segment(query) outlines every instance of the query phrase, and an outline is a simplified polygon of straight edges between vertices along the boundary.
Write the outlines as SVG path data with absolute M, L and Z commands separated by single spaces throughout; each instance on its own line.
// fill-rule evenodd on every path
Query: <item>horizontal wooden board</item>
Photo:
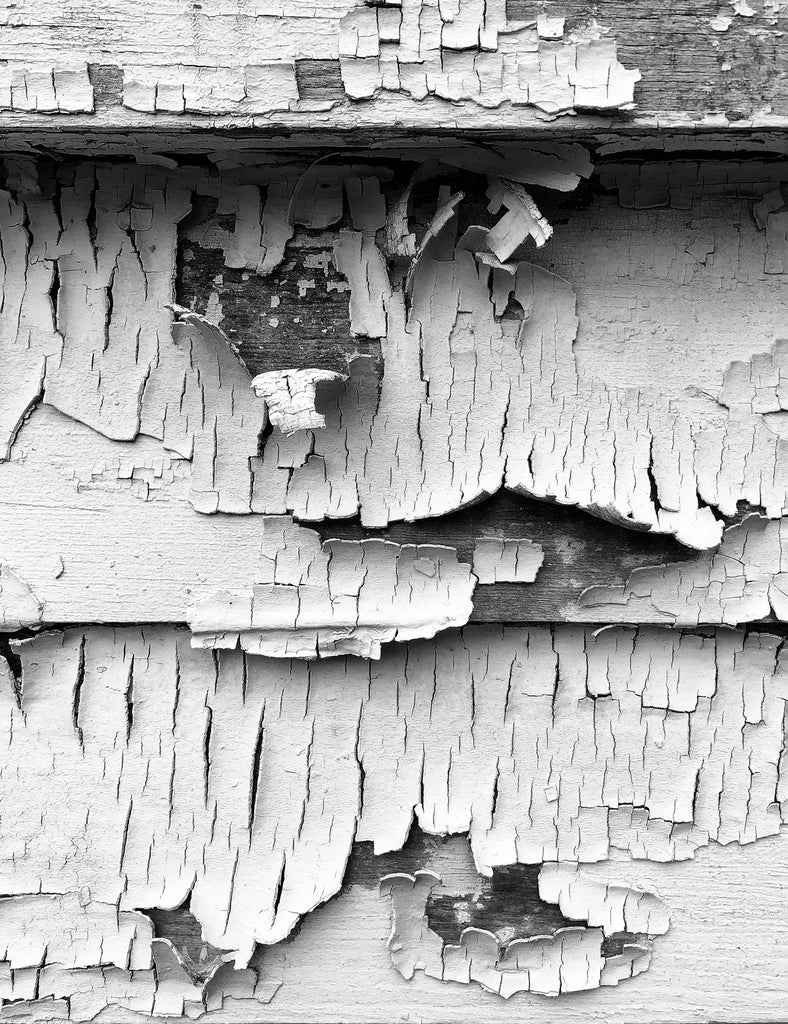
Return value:
M 300 934 L 282 951 L 273 949 L 262 958 L 284 983 L 268 1007 L 248 1008 L 248 1021 L 316 1020 L 340 1024 L 345 1021 L 400 1021 L 406 1013 L 424 1021 L 463 1023 L 469 1019 L 495 1022 L 524 1015 L 559 1022 L 596 1019 L 623 1024 L 640 1021 L 662 1024 L 685 1024 L 689 1020 L 713 1020 L 732 1024 L 781 1020 L 788 987 L 788 979 L 781 951 L 788 938 L 788 917 L 785 909 L 788 880 L 784 835 L 743 851 L 735 846 L 700 853 L 692 863 L 661 865 L 615 860 L 592 868 L 590 873 L 613 884 L 623 879 L 658 891 L 667 903 L 671 917 L 671 930 L 661 938 L 651 966 L 642 976 L 617 987 L 550 999 L 523 993 L 504 1004 L 499 997 L 473 986 L 451 985 L 418 973 L 408 982 L 391 970 L 386 944 L 390 929 L 387 907 L 376 886 L 354 886 L 303 924 Z M 453 847 L 452 864 L 461 873 L 467 863 L 460 849 Z M 436 870 L 449 877 L 446 857 L 440 859 Z M 241 1005 L 233 1006 L 236 1021 L 241 1019 Z
M 629 126 L 654 124 L 661 128 L 701 125 L 780 127 L 786 123 L 785 7 L 774 0 L 722 6 L 714 0 L 674 0 L 656 7 L 637 2 L 570 0 L 564 3 L 517 0 L 485 5 L 483 17 L 471 6 L 446 19 L 445 63 L 459 62 L 458 83 L 444 92 L 445 98 L 420 103 L 419 94 L 378 89 L 373 99 L 353 99 L 352 79 L 341 63 L 348 60 L 347 17 L 354 5 L 335 1 L 319 9 L 300 2 L 272 10 L 263 3 L 203 4 L 188 11 L 176 2 L 141 5 L 119 0 L 98 10 L 82 9 L 65 17 L 42 1 L 29 1 L 6 16 L 6 43 L 0 54 L 9 63 L 0 87 L 4 126 L 46 133 L 55 145 L 62 144 L 54 120 L 75 132 L 102 130 L 119 133 L 139 130 L 196 132 L 208 126 L 282 133 L 304 128 L 329 135 L 380 128 L 419 131 L 434 129 L 522 132 L 537 128 L 553 115 L 551 105 L 515 104 L 507 93 L 496 103 L 501 76 L 496 64 L 484 73 L 484 105 L 473 101 L 463 60 L 495 51 L 489 26 L 508 32 L 524 21 L 534 26 L 538 15 L 555 19 L 538 37 L 533 29 L 533 50 L 540 38 L 551 49 L 559 17 L 565 19 L 565 31 L 556 36 L 567 47 L 617 43 L 623 67 L 642 72 L 634 93 L 635 109 L 620 113 L 618 103 L 591 94 L 577 106 L 587 125 L 603 131 L 612 121 L 623 120 Z M 393 43 L 390 26 L 382 31 L 382 42 L 401 62 L 409 60 L 406 42 Z M 537 74 L 538 90 L 553 89 L 549 70 Z M 416 0 L 405 0 L 403 31 L 410 13 L 417 22 Z
M 698 121 L 713 110 L 733 124 L 750 119 L 757 112 L 776 116 L 788 106 L 788 61 L 783 37 L 788 21 L 784 5 L 763 0 L 753 0 L 753 4 L 723 4 L 713 0 L 671 0 L 653 5 L 636 0 L 515 0 L 507 0 L 507 12 L 512 20 L 526 19 L 540 13 L 567 18 L 567 27 L 583 26 L 593 16 L 618 43 L 619 58 L 628 66 L 638 66 L 643 77 L 635 89 L 639 112 L 682 111 Z
M 190 649 L 188 631 L 164 626 L 71 629 L 12 644 L 0 691 L 4 764 L 0 787 L 3 806 L 0 1001 L 35 1020 L 199 1016 L 206 1008 L 224 1021 L 398 1021 L 406 1013 L 427 1021 L 491 1020 L 532 1012 L 563 1021 L 597 1017 L 615 1021 L 779 1021 L 788 983 L 782 947 L 788 934 L 785 815 L 785 649 L 779 636 L 743 631 L 560 627 L 476 627 L 386 651 L 380 662 L 351 658 L 314 663 Z
M 353 327 L 352 294 L 333 247 L 355 221 L 342 192 L 345 178 L 381 181 L 380 201 L 392 208 L 431 151 L 413 150 L 397 161 L 390 152 L 373 161 L 277 152 L 247 165 L 236 156 L 221 174 L 192 162 L 184 168 L 134 167 L 124 163 L 40 165 L 40 196 L 31 163 L 10 164 L 6 242 L 8 291 L 23 313 L 9 301 L 5 326 L 10 361 L 4 363 L 11 459 L 0 466 L 3 562 L 43 606 L 43 622 L 185 621 L 194 595 L 252 584 L 260 558 L 261 517 L 249 513 L 249 457 L 258 455 L 263 410 L 250 393 L 250 375 L 295 367 L 345 372 L 352 354 L 365 354 L 361 414 L 374 415 L 386 369 L 381 340 Z M 409 224 L 421 238 L 443 193 L 466 194 L 457 217 L 459 234 L 488 221 L 485 167 L 503 165 L 543 183 L 531 188 L 554 233 L 541 249 L 527 241 L 514 254 L 526 257 L 575 304 L 577 320 L 563 358 L 616 399 L 618 411 L 657 404 L 667 431 L 690 428 L 751 446 L 733 453 L 725 493 L 708 474 L 682 497 L 718 530 L 765 506 L 773 517 L 781 510 L 780 411 L 765 416 L 739 406 L 728 367 L 738 359 L 737 378 L 757 364 L 779 377 L 787 281 L 777 224 L 781 215 L 766 209 L 787 173 L 779 154 L 635 160 L 600 159 L 592 178 L 565 192 L 589 165 L 582 148 L 568 145 L 551 152 L 508 149 L 503 157 L 478 147 L 453 148 L 413 192 Z M 611 509 L 568 491 L 562 502 L 537 501 L 520 493 L 489 494 L 479 485 L 459 499 L 428 473 L 419 486 L 431 489 L 444 515 L 396 511 L 404 480 L 371 488 L 370 501 L 389 493 L 394 504 L 388 529 L 358 518 L 357 485 L 342 467 L 346 445 L 336 413 L 337 391 L 318 392 L 317 408 L 333 425 L 313 432 L 309 446 L 335 445 L 329 487 L 306 475 L 304 439 L 274 439 L 304 478 L 292 496 L 280 490 L 258 494 L 256 510 L 282 514 L 291 508 L 319 537 L 449 546 L 469 565 L 478 538 L 525 539 L 542 545 L 545 558 L 534 583 L 479 585 L 474 595 L 473 621 L 619 621 L 627 611 L 579 601 L 587 587 L 623 586 L 635 569 L 676 563 L 708 576 L 705 558 L 671 539 L 671 522 L 648 534 L 632 516 L 625 529 L 620 502 Z M 236 389 L 211 412 L 222 431 L 217 454 L 229 460 L 211 484 L 213 441 L 203 435 L 193 471 L 189 437 L 161 442 L 158 420 L 133 441 L 143 370 L 133 362 L 131 339 L 170 360 L 177 354 L 166 304 L 174 299 L 220 325 L 247 363 L 246 373 L 216 330 L 210 336 Z M 308 170 L 316 179 L 299 193 L 299 219 L 270 273 L 258 273 L 260 201 L 273 174 L 289 174 L 292 187 Z M 746 611 L 700 610 L 700 622 L 761 620 L 769 615 L 762 564 L 747 583 L 761 595 Z M 454 416 L 476 417 L 477 440 L 458 440 L 460 456 L 473 470 L 484 428 L 481 403 L 460 397 Z M 41 368 L 29 355 L 38 349 L 54 364 L 63 335 L 69 355 L 38 407 Z M 446 360 L 429 353 L 440 340 L 430 323 L 424 344 L 431 388 L 445 387 Z M 575 454 L 578 473 L 610 471 L 594 445 Z M 174 409 L 181 364 L 156 368 Z M 427 446 L 440 474 L 446 441 L 437 422 Z M 651 483 L 675 501 L 668 459 Z M 286 190 L 269 208 L 285 219 L 296 192 Z M 110 381 L 112 419 L 103 421 L 102 381 Z M 309 212 L 312 187 L 327 195 L 325 210 Z M 211 350 L 202 349 L 201 388 L 210 382 Z M 668 612 L 639 608 L 639 621 L 667 621 Z M 389 457 L 384 431 L 368 465 Z M 19 201 L 30 205 L 30 233 L 20 229 Z M 203 513 L 215 508 L 224 488 L 232 515 Z M 388 396 L 392 414 L 410 393 L 403 387 Z M 571 390 L 567 408 L 582 425 L 585 415 Z M 73 225 L 61 238 L 47 233 L 58 218 Z M 89 204 L 96 207 L 97 251 L 91 242 Z M 26 278 L 12 257 L 15 248 L 30 264 Z M 399 431 L 404 444 L 416 434 L 415 419 Z M 500 329 L 492 318 L 479 326 L 481 338 Z M 356 459 L 369 442 L 357 423 Z M 531 379 L 523 368 L 516 386 L 524 394 Z M 328 507 L 332 487 L 348 499 Z M 124 253 L 114 273 L 107 253 Z M 14 439 L 14 423 L 35 406 Z M 759 465 L 771 452 L 776 460 L 771 471 Z M 502 442 L 493 432 L 492 457 Z

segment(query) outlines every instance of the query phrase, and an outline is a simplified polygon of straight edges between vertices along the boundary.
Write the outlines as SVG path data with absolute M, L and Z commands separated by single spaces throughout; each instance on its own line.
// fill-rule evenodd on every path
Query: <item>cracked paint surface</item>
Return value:
M 727 369 L 718 398 L 719 403 L 732 410 L 741 408 L 762 414 L 788 411 L 788 338 L 777 340 L 771 351 L 756 355 L 749 361 L 735 361 Z
M 425 158 L 397 196 L 391 167 L 290 160 L 225 174 L 89 163 L 40 177 L 31 160 L 12 160 L 0 209 L 2 241 L 5 477 L 9 502 L 24 503 L 14 481 L 58 507 L 57 480 L 80 496 L 73 547 L 39 536 L 49 582 L 67 588 L 98 543 L 100 502 L 115 509 L 109 551 L 125 513 L 143 538 L 170 517 L 185 525 L 184 537 L 112 558 L 118 600 L 166 617 L 153 602 L 157 561 L 180 572 L 174 620 L 187 612 L 191 628 L 87 626 L 13 642 L 0 708 L 5 753 L 0 779 L 0 997 L 11 1013 L 48 1014 L 47 1001 L 80 1021 L 106 1009 L 193 1017 L 235 998 L 268 1001 L 278 989 L 277 975 L 256 970 L 257 945 L 278 944 L 341 889 L 353 843 L 372 843 L 377 854 L 401 850 L 415 822 L 430 835 L 467 835 L 477 871 L 489 877 L 500 865 L 540 865 L 540 893 L 580 926 L 506 942 L 484 928 L 468 927 L 455 944 L 431 932 L 425 910 L 436 877 L 420 872 L 388 880 L 396 967 L 500 993 L 567 994 L 617 984 L 649 968 L 653 940 L 667 931 L 665 907 L 652 891 L 588 878 L 578 866 L 628 856 L 662 863 L 690 859 L 704 846 L 754 843 L 778 836 L 787 816 L 784 639 L 757 631 L 634 628 L 633 620 L 685 627 L 787 617 L 783 546 L 788 487 L 782 432 L 784 343 L 731 366 L 712 395 L 713 417 L 695 419 L 657 389 L 621 386 L 574 353 L 581 340 L 573 284 L 523 255 L 555 238 L 526 185 L 568 189 L 590 170 L 578 150 L 506 168 L 470 150 L 452 167 L 485 175 L 475 194 L 437 177 Z M 503 486 L 705 549 L 694 561 L 638 571 L 622 586 L 586 590 L 572 615 L 631 625 L 471 628 L 430 639 L 470 617 L 473 576 L 451 547 L 325 540 L 294 522 L 360 514 L 364 526 L 441 516 Z M 347 285 L 349 334 L 359 345 L 344 374 L 309 366 L 252 378 L 230 337 L 207 318 L 172 305 L 180 226 L 198 195 L 214 197 L 223 222 L 210 240 L 230 268 L 267 278 L 290 258 L 300 228 L 326 233 L 324 253 L 298 281 L 303 299 L 330 265 Z M 722 178 L 678 160 L 657 171 L 602 170 L 603 181 L 636 211 L 667 205 L 692 212 L 702 192 L 751 199 L 770 279 L 783 275 L 782 163 L 726 169 Z M 473 557 L 479 582 L 533 581 L 542 552 L 523 538 L 481 537 Z M 0 566 L 0 611 L 5 629 L 40 625 L 46 611 L 37 579 L 14 557 Z M 217 961 L 198 978 L 173 943 L 153 933 L 151 914 L 187 906 Z M 441 28 L 462 58 L 490 55 L 467 41 L 471 6 L 458 4 Z M 379 47 L 402 47 L 403 11 L 373 8 Z M 714 270 L 716 241 L 699 227 L 677 260 Z M 562 39 L 560 19 L 539 19 L 537 56 Z M 429 182 L 436 200 L 424 231 L 414 223 L 413 204 Z M 88 572 L 79 599 L 96 620 L 118 613 L 97 601 Z M 724 531 L 743 501 L 764 511 Z M 209 583 L 218 559 L 232 584 L 220 592 Z M 37 477 L 35 444 L 41 444 L 48 473 Z M 162 109 L 177 108 L 178 94 L 162 89 Z M 383 369 L 367 350 L 365 341 L 380 341 Z M 133 520 L 134 494 L 151 503 Z M 227 552 L 244 529 L 244 552 Z M 626 932 L 620 951 L 605 944 Z
M 339 891 L 352 843 L 371 841 L 378 853 L 402 848 L 414 821 L 428 834 L 467 833 L 478 871 L 489 875 L 498 864 L 546 864 L 540 884 L 568 917 L 588 920 L 594 965 L 600 966 L 596 929 L 620 931 L 619 915 L 659 913 L 658 905 L 628 898 L 625 890 L 585 888 L 570 865 L 605 860 L 614 849 L 657 861 L 691 858 L 706 843 L 750 843 L 779 832 L 785 805 L 785 676 L 782 639 L 727 630 L 704 636 L 655 628 L 471 628 L 438 642 L 422 641 L 387 651 L 378 663 L 359 659 L 308 663 L 192 649 L 187 631 L 161 627 L 74 629 L 12 644 L 22 666 L 19 681 L 8 672 L 3 692 L 4 767 L 0 779 L 3 821 L 0 885 L 11 903 L 0 901 L 0 916 L 21 922 L 4 933 L 8 963 L 28 961 L 77 902 L 85 930 L 71 957 L 89 959 L 98 934 L 107 927 L 106 965 L 29 967 L 29 991 L 66 995 L 69 986 L 97 1001 L 149 1009 L 156 982 L 147 964 L 150 948 L 144 908 L 180 906 L 186 898 L 206 940 L 246 968 L 257 943 L 278 943 L 310 912 Z M 658 928 L 631 924 L 635 931 L 657 935 Z M 615 979 L 628 975 L 618 962 Z
M 418 101 L 430 97 L 455 102 L 466 100 L 489 109 L 507 103 L 535 108 L 544 118 L 583 109 L 628 110 L 633 106 L 633 88 L 641 75 L 619 64 L 613 38 L 563 36 L 562 20 L 541 18 L 509 23 L 503 0 L 482 4 L 472 0 L 440 5 L 414 0 L 376 6 L 363 0 L 349 0 L 317 8 L 297 2 L 275 10 L 261 3 L 232 10 L 203 4 L 191 13 L 203 43 L 195 48 L 180 45 L 163 60 L 152 59 L 149 40 L 134 53 L 134 37 L 138 30 L 125 3 L 104 12 L 103 29 L 113 28 L 126 42 L 112 53 L 110 66 L 117 81 L 112 99 L 129 111 L 150 113 L 253 116 L 291 111 L 326 112 L 343 101 L 369 100 L 384 89 Z M 70 49 L 54 65 L 33 47 L 28 59 L 20 59 L 18 49 L 10 51 L 0 79 L 0 109 L 17 112 L 56 113 L 91 113 L 106 101 L 101 84 L 95 90 L 90 68 L 106 66 L 108 50 L 77 43 L 72 32 Z M 343 93 L 323 101 L 301 97 L 296 64 L 310 58 L 335 62 Z M 12 20 L 18 36 L 35 36 L 35 26 L 48 18 L 46 9 L 38 14 L 26 11 Z M 174 11 L 158 10 L 165 25 L 171 23 Z
M 468 565 L 458 562 L 454 548 L 424 545 L 401 545 L 378 539 L 359 541 L 331 540 L 321 543 L 319 535 L 280 518 L 264 519 L 258 570 L 246 588 L 229 589 L 200 596 L 188 610 L 187 618 L 197 647 L 232 648 L 238 646 L 251 653 L 279 657 L 311 658 L 345 654 L 380 659 L 382 643 L 432 637 L 441 630 L 466 624 L 473 608 L 471 598 L 475 582 Z
M 94 109 L 93 88 L 89 78 L 87 62 L 63 60 L 56 65 L 47 64 L 43 61 L 19 59 L 18 50 L 14 59 L 2 61 L 0 72 L 0 111 L 34 112 L 45 114 L 61 114 L 92 113 Z
M 583 616 L 601 616 L 606 621 L 655 621 L 683 627 L 696 625 L 700 622 L 733 625 L 773 616 L 782 622 L 788 618 L 788 523 L 785 519 L 770 521 L 758 515 L 749 515 L 740 523 L 727 529 L 718 548 L 689 563 L 669 563 L 635 570 L 623 585 L 590 587 L 580 594 L 577 604 Z
M 8 365 L 16 370 L 5 413 L 5 446 L 9 453 L 20 422 L 39 398 L 111 437 L 128 441 L 140 434 L 158 438 L 167 452 L 191 463 L 191 502 L 200 512 L 291 514 L 304 521 L 358 515 L 366 526 L 438 516 L 469 504 L 503 487 L 548 501 L 574 505 L 631 528 L 674 535 L 684 544 L 703 549 L 719 544 L 723 522 L 743 500 L 777 518 L 788 508 L 783 438 L 759 414 L 737 407 L 710 424 L 685 415 L 655 389 L 616 386 L 578 364 L 573 348 L 579 325 L 571 283 L 533 263 L 509 258 L 519 246 L 547 241 L 542 217 L 520 182 L 488 174 L 492 226 L 470 226 L 457 241 L 459 193 L 416 248 L 401 206 L 387 208 L 374 177 L 317 163 L 297 173 L 279 167 L 261 200 L 261 185 L 223 186 L 200 175 L 171 176 L 158 169 L 79 165 L 53 199 L 42 193 L 30 162 L 12 163 L 3 248 L 20 258 L 5 269 L 9 297 Z M 265 401 L 255 397 L 248 372 L 223 332 L 195 314 L 179 314 L 174 326 L 167 307 L 172 298 L 177 224 L 200 189 L 229 197 L 226 213 L 235 212 L 235 231 L 226 241 L 228 262 L 267 274 L 266 259 L 282 259 L 294 223 L 325 229 L 339 223 L 347 200 L 353 227 L 338 229 L 332 257 L 350 287 L 350 332 L 380 341 L 384 367 L 378 382 L 363 355 L 348 364 L 347 380 L 326 380 L 319 412 L 325 427 L 266 434 Z M 689 201 L 706 180 L 695 167 L 669 164 L 652 205 L 684 196 Z M 578 176 L 576 152 L 519 175 L 564 189 Z M 723 194 L 762 191 L 784 172 L 777 163 L 723 181 Z M 136 321 L 136 347 L 123 344 L 132 310 Z M 698 260 L 711 252 L 701 238 Z M 58 216 L 66 227 L 53 234 Z
M 533 106 L 545 114 L 553 116 L 584 108 L 629 110 L 633 105 L 634 84 L 641 78 L 639 72 L 625 69 L 616 59 L 616 45 L 613 39 L 591 38 L 579 42 L 563 36 L 563 20 L 541 18 L 520 24 L 507 22 L 504 0 L 486 3 L 467 0 L 438 5 L 421 0 L 402 0 L 394 4 L 356 6 L 341 19 L 339 51 L 342 80 L 347 95 L 354 99 L 369 99 L 382 90 L 405 93 L 417 101 L 433 96 L 454 102 L 469 101 L 491 109 L 507 103 Z

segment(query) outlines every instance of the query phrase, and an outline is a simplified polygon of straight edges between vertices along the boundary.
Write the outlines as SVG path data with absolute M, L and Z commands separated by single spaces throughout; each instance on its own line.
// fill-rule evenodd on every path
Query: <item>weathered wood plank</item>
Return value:
M 636 88 L 637 112 L 684 112 L 692 119 L 701 120 L 712 111 L 732 124 L 751 119 L 755 113 L 777 114 L 788 106 L 788 57 L 783 34 L 788 26 L 788 14 L 785 5 L 764 0 L 753 0 L 752 4 L 722 4 L 714 0 L 670 0 L 656 5 L 638 0 L 507 0 L 507 14 L 515 21 L 543 14 L 566 17 L 567 29 L 579 30 L 593 18 L 617 40 L 619 58 L 625 65 L 639 67 L 642 77 Z
M 785 644 L 788 616 L 788 2 L 778 0 L 390 0 L 111 0 L 98 4 L 21 0 L 0 19 L 0 296 L 0 1019 L 165 1022 L 496 1024 L 523 1015 L 553 1022 L 776 1024 L 788 999 L 788 728 Z
M 127 0 L 68 17 L 42 0 L 30 0 L 8 14 L 0 57 L 8 61 L 0 86 L 5 124 L 47 133 L 57 142 L 56 118 L 79 130 L 191 130 L 207 126 L 288 131 L 304 126 L 328 133 L 396 126 L 407 131 L 440 128 L 525 131 L 562 112 L 593 111 L 587 122 L 601 128 L 634 98 L 626 71 L 642 65 L 634 115 L 625 115 L 630 124 L 782 126 L 786 120 L 785 7 L 771 0 L 720 8 L 715 0 L 672 0 L 667 6 L 576 0 L 536 4 L 528 0 L 457 6 L 455 13 L 426 6 L 421 29 L 421 0 L 404 0 L 380 21 L 374 5 L 337 1 L 320 8 L 297 2 L 273 10 L 264 3 L 201 4 L 198 9 L 179 0 L 157 3 L 148 16 Z M 615 43 L 621 39 L 623 68 L 615 63 Z M 577 64 L 582 73 L 570 80 L 563 68 Z M 427 92 L 439 97 L 421 103 Z

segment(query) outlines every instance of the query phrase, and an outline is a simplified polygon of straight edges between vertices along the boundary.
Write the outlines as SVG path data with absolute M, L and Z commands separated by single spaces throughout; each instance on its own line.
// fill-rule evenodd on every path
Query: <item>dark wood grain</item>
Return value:
M 313 59 L 296 59 L 295 64 L 296 78 L 300 99 L 304 100 L 327 101 L 345 101 L 345 93 L 342 81 L 340 63 L 338 59 L 319 60 Z
M 638 67 L 643 77 L 634 92 L 639 113 L 662 111 L 681 112 L 697 118 L 705 111 L 723 112 L 733 123 L 764 109 L 784 112 L 788 103 L 788 51 L 784 33 L 788 27 L 787 9 L 769 18 L 762 16 L 765 3 L 753 0 L 752 8 L 758 13 L 752 18 L 735 16 L 727 32 L 715 32 L 710 24 L 718 13 L 733 15 L 731 7 L 716 0 L 666 0 L 659 4 L 636 0 L 507 0 L 507 13 L 511 20 L 528 20 L 540 13 L 566 17 L 566 30 L 578 29 L 594 17 L 617 42 L 619 60 L 627 67 Z

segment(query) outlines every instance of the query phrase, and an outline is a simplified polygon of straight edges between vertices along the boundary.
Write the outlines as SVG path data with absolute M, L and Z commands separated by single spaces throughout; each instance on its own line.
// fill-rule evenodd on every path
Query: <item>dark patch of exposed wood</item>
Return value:
M 380 342 L 350 336 L 349 295 L 345 279 L 338 273 L 326 251 L 326 232 L 297 231 L 296 244 L 289 245 L 283 263 L 268 276 L 225 267 L 223 251 L 218 248 L 206 248 L 188 239 L 187 234 L 193 224 L 216 224 L 232 231 L 234 219 L 215 217 L 216 199 L 199 195 L 194 197 L 192 213 L 180 229 L 179 270 L 176 285 L 176 301 L 203 314 L 208 310 L 212 293 L 218 297 L 222 310 L 221 327 L 239 349 L 252 375 L 281 368 L 313 366 L 347 373 L 347 359 L 355 353 L 380 355 Z M 325 268 L 306 266 L 309 256 L 325 259 Z M 335 290 L 328 290 L 328 282 L 335 286 Z
M 762 0 L 751 0 L 756 17 L 735 16 L 730 6 L 717 0 L 665 0 L 659 4 L 637 0 L 507 0 L 507 15 L 512 20 L 530 20 L 540 13 L 566 17 L 566 32 L 581 28 L 595 17 L 617 43 L 619 60 L 628 68 L 639 68 L 643 77 L 634 90 L 638 112 L 662 111 L 681 112 L 700 118 L 705 111 L 724 112 L 730 121 L 742 120 L 765 109 L 784 112 L 788 103 L 788 52 L 784 34 L 788 27 L 788 9 L 767 18 L 760 16 L 766 6 Z M 734 17 L 726 32 L 715 31 L 710 24 L 718 13 Z
M 88 76 L 94 91 L 94 104 L 96 108 L 115 107 L 122 107 L 123 99 L 124 74 L 122 69 L 116 66 L 93 63 L 88 65 Z
M 170 910 L 158 908 L 147 908 L 142 912 L 153 921 L 154 934 L 155 938 L 165 938 L 172 943 L 179 955 L 184 969 L 195 982 L 201 983 L 207 980 L 217 967 L 227 959 L 227 952 L 211 945 L 203 940 L 201 925 L 191 912 L 188 901 L 183 906 Z
M 296 59 L 295 64 L 296 79 L 300 100 L 329 101 L 344 101 L 346 97 L 342 80 L 339 60 L 333 59 L 322 60 L 314 59 Z
M 486 930 L 496 935 L 503 945 L 516 938 L 550 934 L 577 923 L 564 917 L 557 905 L 545 902 L 539 897 L 538 880 L 541 865 L 514 864 L 495 868 L 491 878 L 483 878 L 479 892 L 460 894 L 434 892 L 429 895 L 426 908 L 429 927 L 447 943 L 458 944 L 463 929 L 470 927 Z

